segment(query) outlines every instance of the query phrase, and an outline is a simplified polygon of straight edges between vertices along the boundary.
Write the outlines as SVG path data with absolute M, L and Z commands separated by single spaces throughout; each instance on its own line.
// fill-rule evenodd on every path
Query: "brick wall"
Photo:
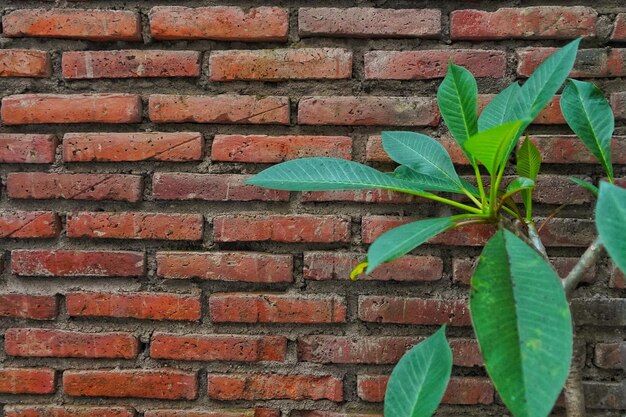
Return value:
M 481 226 L 451 232 L 354 284 L 347 277 L 373 239 L 385 230 L 413 218 L 447 214 L 446 209 L 387 191 L 286 193 L 243 185 L 243 179 L 273 163 L 304 156 L 335 156 L 392 169 L 379 141 L 381 129 L 417 130 L 437 137 L 451 151 L 461 173 L 471 173 L 442 124 L 434 98 L 449 58 L 477 74 L 482 106 L 512 80 L 525 78 L 555 48 L 578 36 L 586 37 L 573 75 L 594 80 L 610 96 L 619 123 L 613 152 L 618 176 L 626 177 L 626 6 L 620 0 L 526 2 L 549 6 L 510 8 L 512 1 L 301 1 L 97 0 L 69 1 L 3 0 L 0 45 L 1 124 L 0 129 L 0 400 L 5 417 L 131 416 L 135 413 L 149 417 L 358 417 L 380 413 L 387 375 L 405 350 L 447 322 L 456 366 L 440 415 L 486 416 L 506 413 L 485 375 L 472 334 L 465 299 L 473 260 L 492 231 Z M 530 128 L 546 164 L 536 195 L 538 215 L 545 216 L 564 202 L 569 204 L 541 231 L 558 269 L 565 274 L 593 237 L 591 197 L 564 179 L 569 175 L 599 179 L 601 171 L 565 125 L 556 100 Z M 574 307 L 591 416 L 619 416 L 626 409 L 625 354 L 626 303 L 624 277 L 605 260 L 588 274 L 596 283 L 578 291 Z

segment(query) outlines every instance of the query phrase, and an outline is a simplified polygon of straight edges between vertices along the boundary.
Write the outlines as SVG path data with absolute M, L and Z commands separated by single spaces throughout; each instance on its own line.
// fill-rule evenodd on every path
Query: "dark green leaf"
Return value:
M 412 184 L 419 185 L 420 189 L 431 191 L 442 191 L 459 193 L 461 188 L 460 184 L 452 183 L 445 178 L 431 176 L 414 171 L 409 166 L 402 165 L 397 167 L 392 175 L 399 180 L 405 181 Z
M 596 208 L 596 225 L 602 243 L 613 260 L 622 271 L 626 272 L 626 230 L 626 190 L 617 186 L 604 182 L 600 183 L 600 189 L 598 201 Z
M 525 190 L 533 189 L 535 187 L 535 183 L 532 179 L 523 177 L 519 177 L 514 180 L 508 185 L 506 190 L 506 194 L 513 194 Z
M 574 177 L 568 177 L 567 179 L 575 183 L 588 191 L 593 195 L 598 198 L 598 192 L 599 192 L 598 188 L 594 185 L 581 179 Z
M 516 81 L 493 98 L 481 113 L 478 122 L 479 131 L 485 131 L 508 122 L 517 120 L 513 116 L 513 108 L 520 92 L 521 88 Z
M 527 137 L 517 152 L 517 173 L 522 177 L 530 178 L 533 181 L 537 179 L 541 164 L 541 156 L 539 151 L 533 142 Z

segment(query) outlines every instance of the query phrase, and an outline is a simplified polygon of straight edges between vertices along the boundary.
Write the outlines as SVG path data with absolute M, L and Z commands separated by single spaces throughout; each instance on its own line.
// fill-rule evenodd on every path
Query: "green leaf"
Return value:
M 466 144 L 467 150 L 478 160 L 484 165 L 490 174 L 495 174 L 500 166 L 508 160 L 508 157 L 518 138 L 520 129 L 525 122 L 523 121 L 516 121 L 514 122 L 509 122 L 479 133 L 469 138 Z
M 539 151 L 535 144 L 527 137 L 526 138 L 517 152 L 517 171 L 519 176 L 528 178 L 532 180 L 536 180 L 541 167 L 541 156 Z
M 599 199 L 596 208 L 596 226 L 598 230 L 600 238 L 607 251 L 613 260 L 622 271 L 626 272 L 626 239 L 623 238 L 626 236 L 626 190 L 617 186 L 602 181 L 600 185 Z
M 445 336 L 445 325 L 434 334 L 408 351 L 400 360 L 394 369 L 387 385 L 384 404 L 384 417 L 428 417 L 432 416 L 442 399 L 449 381 L 452 368 L 452 352 Z
M 461 188 L 460 184 L 452 183 L 445 178 L 435 177 L 417 172 L 405 165 L 398 166 L 393 174 L 393 177 L 403 181 L 418 185 L 421 189 L 431 191 L 442 191 L 459 193 Z
M 370 273 L 382 263 L 394 260 L 406 254 L 418 246 L 435 236 L 455 226 L 455 217 L 446 217 L 444 218 L 434 218 L 413 222 L 395 228 L 383 234 L 373 242 L 368 251 L 368 265 L 366 273 Z
M 535 183 L 532 179 L 523 177 L 519 177 L 514 180 L 508 185 L 506 190 L 506 194 L 513 194 L 519 192 L 523 190 L 527 190 L 531 189 L 535 187 Z
M 470 310 L 475 333 L 484 359 L 486 369 L 503 401 L 515 417 L 545 417 L 549 415 L 565 383 L 569 370 L 572 354 L 573 336 L 569 306 L 559 277 L 538 253 L 509 231 L 500 230 L 489 240 L 482 253 L 471 281 Z
M 512 117 L 513 109 L 519 94 L 521 88 L 517 82 L 515 82 L 508 87 L 493 98 L 481 113 L 478 122 L 479 131 L 484 131 L 511 121 L 517 120 Z
M 575 183 L 588 191 L 597 198 L 598 196 L 598 192 L 599 192 L 598 188 L 594 185 L 581 179 L 574 177 L 568 177 L 567 179 Z
M 476 81 L 472 74 L 465 68 L 449 63 L 448 68 L 448 72 L 438 90 L 437 97 L 439 107 L 443 118 L 448 128 L 467 156 L 472 160 L 471 156 L 466 150 L 464 145 L 468 138 L 477 133 L 478 129 L 477 124 L 477 104 L 478 90 Z
M 563 115 L 571 129 L 578 135 L 585 145 L 600 162 L 609 178 L 613 179 L 613 168 L 611 162 L 611 153 L 610 146 L 615 124 L 612 110 L 601 90 L 592 83 L 579 81 L 570 79 L 562 94 L 560 103 Z

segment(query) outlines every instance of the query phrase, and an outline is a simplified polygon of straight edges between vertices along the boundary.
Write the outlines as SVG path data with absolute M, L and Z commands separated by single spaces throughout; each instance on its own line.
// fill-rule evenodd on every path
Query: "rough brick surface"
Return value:
M 601 49 L 581 49 L 578 53 L 576 62 L 570 76 L 576 78 L 593 78 L 620 77 L 626 75 L 626 49 L 613 49 L 609 50 Z M 532 47 L 517 50 L 518 62 L 517 72 L 520 76 L 527 77 L 531 75 L 547 58 L 558 50 L 557 48 L 541 48 Z
M 51 65 L 50 58 L 47 52 L 43 51 L 18 49 L 7 49 L 0 51 L 0 77 L 49 77 L 51 72 Z
M 5 368 L 0 370 L 0 393 L 7 394 L 50 394 L 55 391 L 54 380 L 55 372 L 53 369 L 39 368 Z
M 57 141 L 55 135 L 41 134 L 0 134 L 0 163 L 50 163 L 54 162 Z
M 360 296 L 359 301 L 359 317 L 362 321 L 369 322 L 429 325 L 437 325 L 448 324 L 454 326 L 467 326 L 471 324 L 467 302 L 460 300 L 435 300 L 415 298 L 376 296 Z
M 16 406 L 5 406 L 4 411 L 6 417 L 89 417 L 96 415 L 103 417 L 133 417 L 134 413 L 133 409 L 122 407 L 100 407 L 78 406 L 57 406 L 35 405 L 31 406 L 25 405 L 18 405 Z
M 0 317 L 4 317 L 21 318 L 39 320 L 52 320 L 57 316 L 58 308 L 58 303 L 56 297 L 47 295 L 10 294 L 0 294 Z
M 613 31 L 611 37 L 612 40 L 617 41 L 626 41 L 626 13 L 619 13 L 616 18 Z
M 54 213 L 50 212 L 26 212 L 24 211 L 18 212 L 1 211 L 0 214 L 0 238 L 51 238 L 57 236 L 60 231 L 60 224 L 58 216 Z

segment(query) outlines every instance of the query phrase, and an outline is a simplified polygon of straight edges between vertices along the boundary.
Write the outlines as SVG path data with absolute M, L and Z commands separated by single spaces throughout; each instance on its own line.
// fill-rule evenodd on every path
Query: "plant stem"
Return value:
M 596 238 L 594 242 L 590 245 L 581 257 L 579 261 L 563 281 L 564 290 L 568 298 L 569 299 L 579 283 L 582 281 L 585 271 L 591 266 L 595 264 L 603 253 L 603 246 L 599 238 Z
M 527 222 L 528 232 L 528 236 L 531 241 L 538 252 L 542 254 L 547 261 L 548 257 L 545 247 L 542 242 L 536 227 L 535 223 L 531 220 L 531 221 Z
M 474 160 L 472 164 L 474 169 L 474 170 L 477 181 L 477 182 L 481 197 L 481 205 L 484 209 L 485 205 L 486 196 L 480 172 L 480 170 L 478 165 Z
M 586 417 L 586 407 L 584 393 L 584 388 L 582 382 L 582 369 L 584 366 L 584 350 L 578 349 L 575 348 L 569 375 L 568 376 L 564 389 L 564 396 L 566 412 L 567 417 Z
M 463 193 L 474 202 L 474 203 L 478 208 L 482 209 L 483 206 L 482 206 L 481 202 L 472 195 L 469 191 L 464 188 L 462 188 Z
M 435 201 L 455 207 L 471 213 L 478 214 L 483 214 L 482 210 L 461 203 L 442 197 L 436 195 L 431 193 L 424 193 L 414 192 L 409 194 L 414 195 Z

